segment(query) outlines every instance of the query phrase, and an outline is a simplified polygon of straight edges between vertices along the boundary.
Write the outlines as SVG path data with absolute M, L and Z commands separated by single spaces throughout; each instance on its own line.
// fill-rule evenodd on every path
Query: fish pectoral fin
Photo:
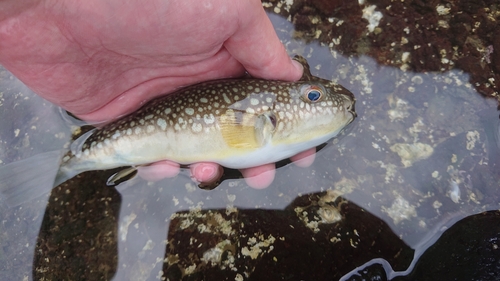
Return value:
M 137 171 L 138 172 L 136 167 L 128 167 L 124 169 L 119 171 L 108 178 L 107 183 L 106 181 L 107 186 L 115 186 L 121 183 L 129 180 L 133 178 L 137 175 Z
M 254 127 L 255 132 L 254 132 L 256 140 L 259 146 L 263 146 L 270 142 L 272 136 L 276 126 L 276 118 L 274 114 L 270 112 L 268 112 L 259 115 L 256 120 Z
M 261 147 L 257 140 L 255 132 L 256 132 L 254 124 L 247 124 L 250 122 L 238 122 L 233 114 L 226 114 L 221 116 L 218 120 L 218 122 L 222 136 L 227 145 L 234 148 L 256 148 Z

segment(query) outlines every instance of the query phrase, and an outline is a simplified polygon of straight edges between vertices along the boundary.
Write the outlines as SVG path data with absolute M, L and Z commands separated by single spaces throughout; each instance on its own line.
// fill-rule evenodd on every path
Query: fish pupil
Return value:
M 314 102 L 320 99 L 321 95 L 321 93 L 317 90 L 312 90 L 308 92 L 307 97 L 310 101 Z

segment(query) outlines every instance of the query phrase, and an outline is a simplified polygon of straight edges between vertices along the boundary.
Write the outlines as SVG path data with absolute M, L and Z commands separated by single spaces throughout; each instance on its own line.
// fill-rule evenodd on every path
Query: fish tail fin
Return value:
M 0 167 L 0 201 L 4 202 L 10 207 L 14 207 L 28 201 L 36 198 L 51 191 L 54 186 L 54 180 L 59 173 L 59 160 L 62 154 L 60 150 L 43 153 L 17 162 L 10 163 Z

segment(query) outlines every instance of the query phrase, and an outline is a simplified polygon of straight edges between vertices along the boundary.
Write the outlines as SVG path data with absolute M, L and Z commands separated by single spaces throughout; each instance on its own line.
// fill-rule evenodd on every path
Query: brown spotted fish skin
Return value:
M 169 160 L 182 164 L 189 164 L 197 162 L 214 162 L 230 168 L 245 168 L 278 161 L 320 144 L 334 136 L 357 116 L 354 111 L 355 98 L 349 91 L 337 84 L 310 75 L 309 68 L 304 58 L 297 58 L 304 66 L 304 76 L 298 82 L 271 81 L 256 79 L 229 79 L 206 82 L 184 88 L 176 92 L 150 102 L 134 113 L 83 136 L 71 145 L 71 151 L 64 155 L 56 184 L 84 171 L 147 164 L 162 160 Z

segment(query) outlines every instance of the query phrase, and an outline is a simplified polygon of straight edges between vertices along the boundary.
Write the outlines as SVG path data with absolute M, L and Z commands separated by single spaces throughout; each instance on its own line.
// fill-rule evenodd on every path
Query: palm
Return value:
M 182 86 L 213 79 L 242 75 L 245 69 L 255 76 L 270 79 L 297 80 L 301 74 L 300 68 L 294 67 L 277 37 L 258 0 L 235 1 L 231 0 L 195 0 L 173 1 L 158 0 L 146 1 L 93 0 L 80 2 L 76 1 L 58 1 L 46 0 L 3 22 L 0 12 L 0 62 L 38 94 L 85 120 L 95 122 L 105 122 L 134 111 L 146 101 L 163 94 L 169 93 Z

